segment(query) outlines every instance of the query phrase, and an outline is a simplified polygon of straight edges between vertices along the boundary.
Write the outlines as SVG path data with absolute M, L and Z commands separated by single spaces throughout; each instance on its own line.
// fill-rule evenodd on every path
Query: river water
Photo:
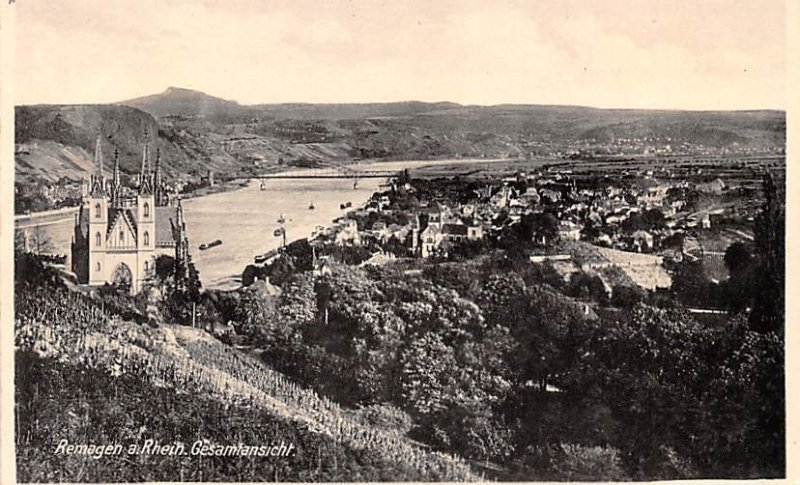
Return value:
M 238 287 L 242 271 L 257 255 L 280 246 L 282 238 L 272 235 L 279 226 L 278 219 L 283 214 L 288 241 L 309 237 L 317 226 L 329 226 L 332 220 L 348 211 L 340 209 L 340 204 L 351 201 L 353 207 L 363 204 L 387 180 L 375 178 L 360 180 L 355 190 L 350 179 L 311 179 L 267 180 L 263 191 L 258 181 L 251 181 L 247 188 L 185 200 L 183 203 L 191 254 L 204 288 L 211 289 L 233 289 Z M 68 254 L 73 226 L 72 216 L 44 226 L 53 241 L 57 253 Z M 392 170 L 411 169 L 430 165 L 451 164 L 455 161 L 405 161 L 350 165 L 355 170 Z M 198 246 L 219 239 L 223 244 L 201 252 Z M 313 202 L 314 210 L 308 209 Z
M 353 206 L 364 203 L 385 181 L 380 179 L 362 179 L 354 191 L 351 179 L 294 179 L 290 180 L 267 180 L 263 191 L 257 181 L 253 181 L 244 189 L 187 200 L 183 205 L 192 257 L 204 287 L 218 289 L 234 288 L 238 286 L 238 279 L 246 265 L 251 264 L 255 256 L 280 246 L 283 237 L 274 237 L 274 231 L 281 226 L 277 220 L 283 215 L 287 242 L 311 236 L 316 227 L 329 225 L 331 221 L 347 211 L 340 209 L 340 204 L 351 202 Z M 200 251 L 198 246 L 218 239 L 222 241 L 222 245 Z M 308 209 L 313 202 L 314 210 Z

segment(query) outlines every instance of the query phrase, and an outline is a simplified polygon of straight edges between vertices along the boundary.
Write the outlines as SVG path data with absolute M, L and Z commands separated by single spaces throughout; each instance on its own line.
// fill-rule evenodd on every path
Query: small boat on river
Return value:
M 209 243 L 204 243 L 199 246 L 200 251 L 201 250 L 206 250 L 218 246 L 222 244 L 222 241 L 219 239 Z

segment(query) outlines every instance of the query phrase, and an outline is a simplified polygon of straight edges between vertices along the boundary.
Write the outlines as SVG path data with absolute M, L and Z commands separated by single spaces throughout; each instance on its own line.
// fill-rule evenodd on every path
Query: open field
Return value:
M 599 272 L 608 269 L 616 269 L 620 270 L 637 285 L 645 289 L 652 290 L 659 288 L 668 288 L 671 284 L 671 277 L 662 264 L 663 258 L 656 255 L 637 253 L 596 246 L 584 243 L 573 243 L 568 246 L 576 263 L 581 266 L 585 266 Z

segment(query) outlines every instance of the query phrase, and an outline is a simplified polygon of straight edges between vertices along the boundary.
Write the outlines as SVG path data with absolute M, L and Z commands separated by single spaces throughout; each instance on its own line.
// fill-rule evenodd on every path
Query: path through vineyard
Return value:
M 451 480 L 479 480 L 465 461 L 455 456 L 427 450 L 398 432 L 370 426 L 355 419 L 352 414 L 332 401 L 298 385 L 255 358 L 222 343 L 200 330 L 174 325 L 163 325 L 155 329 L 120 320 L 79 297 L 74 299 L 74 305 L 55 305 L 50 308 L 37 307 L 35 315 L 17 314 L 17 348 L 33 350 L 43 356 L 54 356 L 64 361 L 79 362 L 92 368 L 105 368 L 116 374 L 129 373 L 142 376 L 156 385 L 169 386 L 214 397 L 226 403 L 238 402 L 263 408 L 310 431 L 323 434 L 351 448 L 375 450 L 388 461 L 404 463 L 432 476 L 447 477 Z M 69 329 L 49 323 L 65 319 L 82 323 Z M 83 318 L 65 313 L 78 311 Z

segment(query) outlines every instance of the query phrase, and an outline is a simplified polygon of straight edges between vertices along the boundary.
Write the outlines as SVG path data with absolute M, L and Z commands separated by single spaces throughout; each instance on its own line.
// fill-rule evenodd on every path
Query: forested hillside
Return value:
M 316 160 L 405 159 L 562 157 L 583 149 L 590 153 L 761 153 L 781 152 L 785 144 L 785 113 L 776 111 L 706 112 L 615 110 L 567 106 L 524 105 L 464 106 L 453 103 L 406 102 L 362 104 L 303 104 L 243 105 L 186 89 L 170 88 L 163 93 L 109 105 L 50 105 L 20 106 L 16 108 L 17 178 L 54 181 L 64 176 L 77 181 L 94 149 L 95 138 L 100 134 L 108 160 L 118 148 L 123 172 L 136 173 L 146 128 L 154 148 L 161 150 L 164 169 L 170 176 L 195 178 L 210 169 L 237 177 L 283 165 L 306 165 Z

